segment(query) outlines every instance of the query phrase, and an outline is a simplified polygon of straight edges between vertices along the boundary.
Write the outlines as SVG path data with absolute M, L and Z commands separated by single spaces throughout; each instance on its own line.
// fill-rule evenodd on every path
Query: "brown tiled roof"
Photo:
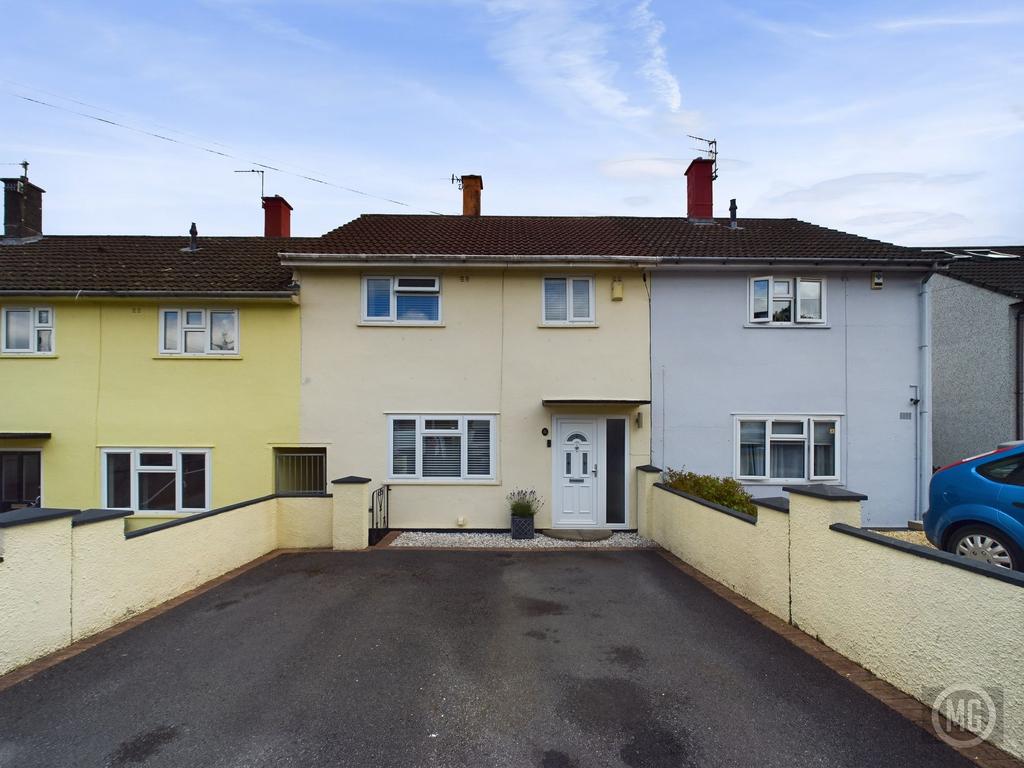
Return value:
M 112 236 L 46 236 L 38 240 L 16 244 L 0 244 L 0 292 L 27 291 L 171 292 L 192 294 L 284 292 L 291 281 L 291 269 L 280 265 L 277 252 L 304 245 L 304 238 L 222 237 L 199 237 L 199 250 L 194 253 L 183 251 L 189 244 L 188 237 Z
M 932 258 L 918 249 L 906 248 L 837 231 L 793 219 L 741 219 L 739 228 L 731 229 L 726 218 L 706 224 L 692 223 L 681 217 L 582 217 L 375 215 L 364 215 L 324 235 L 319 241 L 309 241 L 310 249 L 295 249 L 295 253 L 399 255 L 510 256 L 556 256 L 679 259 L 844 259 L 866 261 L 895 259 L 913 262 L 929 262 Z
M 1018 257 L 1014 258 L 983 256 L 974 256 L 970 258 L 958 258 L 948 264 L 948 275 L 962 281 L 999 293 L 1017 298 L 1024 299 L 1024 246 L 992 246 L 990 247 L 948 248 L 942 250 L 950 253 L 966 255 L 989 252 Z
M 689 259 L 775 261 L 798 260 L 896 261 L 928 265 L 936 255 L 865 238 L 791 219 L 741 219 L 739 228 L 731 230 L 726 219 L 700 225 L 678 217 L 611 217 L 447 216 L 367 214 L 318 238 L 199 237 L 200 251 L 189 253 L 187 237 L 147 236 L 46 236 L 36 241 L 0 244 L 0 293 L 37 291 L 210 294 L 227 293 L 283 293 L 291 282 L 291 267 L 282 266 L 279 254 L 334 254 L 380 260 L 417 255 L 471 259 L 570 257 L 582 260 L 685 260 Z

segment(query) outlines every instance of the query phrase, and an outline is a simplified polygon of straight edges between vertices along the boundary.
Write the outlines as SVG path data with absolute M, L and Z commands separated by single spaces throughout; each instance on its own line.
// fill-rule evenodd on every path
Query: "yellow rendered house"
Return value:
M 44 236 L 41 232 L 41 190 L 24 177 L 5 180 L 5 235 L 0 248 L 0 511 L 27 505 L 76 508 L 101 507 L 170 514 L 191 513 L 291 488 L 300 482 L 324 492 L 322 451 L 305 451 L 298 445 L 299 311 L 289 269 L 280 266 L 276 256 L 283 238 L 237 237 Z M 280 208 L 281 198 L 270 198 L 270 208 Z
M 650 464 L 650 311 L 647 270 L 655 258 L 623 249 L 622 223 L 612 217 L 480 216 L 481 177 L 463 176 L 464 216 L 365 215 L 313 241 L 290 245 L 281 261 L 294 268 L 302 299 L 302 379 L 300 440 L 328 446 L 329 475 L 355 474 L 386 486 L 391 529 L 509 529 L 507 495 L 513 489 L 533 489 L 544 502 L 536 527 L 636 529 L 635 467 Z

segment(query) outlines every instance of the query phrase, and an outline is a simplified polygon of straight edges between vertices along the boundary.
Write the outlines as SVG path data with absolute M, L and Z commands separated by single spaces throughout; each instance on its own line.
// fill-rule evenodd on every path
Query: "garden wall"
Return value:
M 125 524 L 132 516 L 124 511 L 27 509 L 0 515 L 0 675 L 5 673 L 186 592 L 277 549 L 316 548 L 359 549 L 368 546 L 368 479 L 346 478 L 337 482 L 338 493 L 334 496 L 290 497 L 268 496 L 138 529 Z
M 642 498 L 641 531 L 684 561 L 819 640 L 906 693 L 931 706 L 939 692 L 950 686 L 966 684 L 1001 697 L 999 726 L 990 741 L 1009 753 L 1024 758 L 1024 624 L 1024 574 L 999 569 L 860 529 L 863 496 L 834 486 L 789 487 L 788 515 L 785 500 L 758 500 L 757 519 L 686 495 L 660 484 L 655 468 L 639 468 L 638 485 Z

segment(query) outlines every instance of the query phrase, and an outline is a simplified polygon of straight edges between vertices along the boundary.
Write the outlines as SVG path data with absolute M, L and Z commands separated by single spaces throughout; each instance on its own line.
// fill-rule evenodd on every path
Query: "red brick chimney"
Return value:
M 19 239 L 37 237 L 42 234 L 42 195 L 46 191 L 30 182 L 25 175 L 17 178 L 7 178 L 1 179 L 4 189 L 4 228 L 0 237 Z
M 265 212 L 265 237 L 290 237 L 290 215 L 293 208 L 283 197 L 275 195 L 262 197 L 262 206 Z
M 687 180 L 687 218 L 696 221 L 710 221 L 713 217 L 713 179 L 714 161 L 703 158 L 697 158 L 691 162 L 685 173 Z
M 481 216 L 481 194 L 483 187 L 482 177 L 478 175 L 462 175 L 461 180 L 463 195 L 463 216 Z

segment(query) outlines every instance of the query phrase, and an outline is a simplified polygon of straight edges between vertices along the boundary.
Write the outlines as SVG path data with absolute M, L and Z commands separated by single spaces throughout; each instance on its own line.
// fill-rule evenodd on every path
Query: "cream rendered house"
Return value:
M 300 286 L 302 334 L 300 442 L 327 448 L 329 476 L 361 475 L 389 488 L 390 528 L 508 529 L 506 494 L 514 488 L 533 488 L 545 501 L 537 527 L 636 528 L 634 467 L 650 463 L 650 377 L 648 256 L 622 249 L 630 241 L 615 218 L 479 217 L 480 177 L 464 176 L 464 217 L 365 215 L 323 236 L 313 249 L 281 254 Z

